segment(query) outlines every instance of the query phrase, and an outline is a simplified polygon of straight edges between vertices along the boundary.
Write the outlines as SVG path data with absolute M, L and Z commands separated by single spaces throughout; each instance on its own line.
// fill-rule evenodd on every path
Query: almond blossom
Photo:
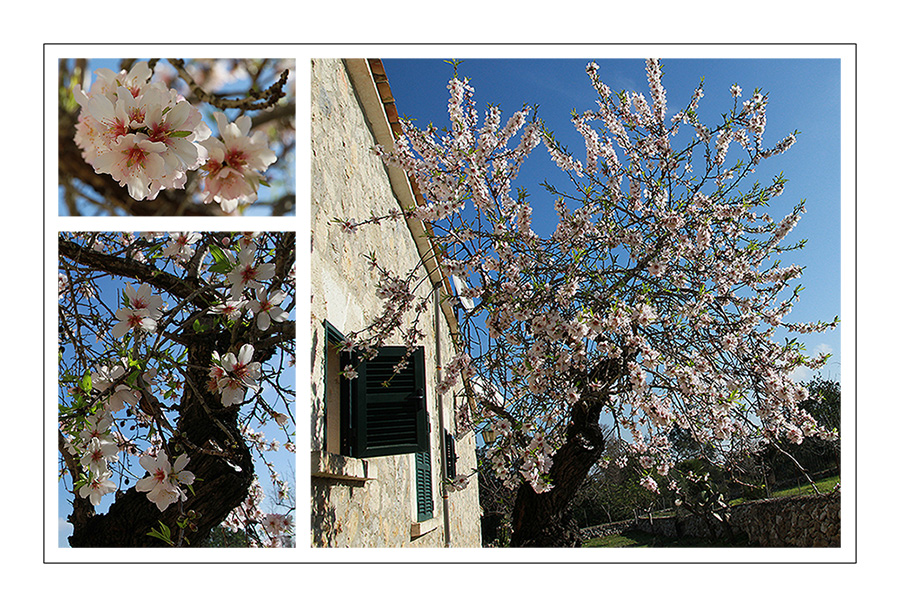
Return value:
M 288 319 L 288 313 L 278 306 L 287 297 L 284 292 L 277 290 L 269 294 L 265 288 L 258 288 L 256 291 L 257 299 L 249 301 L 248 306 L 253 312 L 256 318 L 257 327 L 264 332 L 269 328 L 271 321 L 281 322 Z
M 257 192 L 262 179 L 262 174 L 277 158 L 269 148 L 265 133 L 258 131 L 248 137 L 251 126 L 251 119 L 244 114 L 231 123 L 222 112 L 216 112 L 214 116 L 219 130 L 219 138 L 210 137 L 202 143 L 209 157 L 203 168 L 205 175 L 202 185 L 203 191 L 203 201 L 206 203 L 217 202 L 225 213 L 233 213 L 239 205 L 253 203 L 257 198 Z
M 110 480 L 111 474 L 110 470 L 105 470 L 96 475 L 92 475 L 89 479 L 78 491 L 79 496 L 83 498 L 88 498 L 92 505 L 97 506 L 100 502 L 103 495 L 110 493 L 116 490 L 116 486 L 114 482 Z
M 125 288 L 125 295 L 132 309 L 146 309 L 149 316 L 157 321 L 162 314 L 162 308 L 164 304 L 162 297 L 152 294 L 150 285 L 142 284 L 136 290 L 133 285 L 129 284 Z
M 76 144 L 82 149 L 84 159 L 99 173 L 106 173 L 128 189 L 130 196 L 136 200 L 155 199 L 161 189 L 180 189 L 186 185 L 186 172 L 198 168 L 207 155 L 200 143 L 212 133 L 204 123 L 198 110 L 161 82 L 149 82 L 152 72 L 146 62 L 138 62 L 127 72 L 116 73 L 104 68 L 95 72 L 97 78 L 87 91 L 77 86 L 73 96 L 82 108 L 76 127 Z
M 148 332 L 148 333 L 156 331 L 157 327 L 156 320 L 151 317 L 150 312 L 147 308 L 122 308 L 116 311 L 115 317 L 120 321 L 111 328 L 111 334 L 114 339 L 119 339 L 131 330 Z
M 95 160 L 93 166 L 98 173 L 108 173 L 121 184 L 127 186 L 130 196 L 138 201 L 149 197 L 153 189 L 150 183 L 163 177 L 165 162 L 161 154 L 167 150 L 165 144 L 152 141 L 144 135 L 130 133 L 118 138 L 109 146 L 109 150 Z
M 271 263 L 256 264 L 256 257 L 257 249 L 254 244 L 240 249 L 235 267 L 227 274 L 225 279 L 227 283 L 232 285 L 231 292 L 231 300 L 238 300 L 245 288 L 255 289 L 265 287 L 260 281 L 272 279 L 275 274 L 275 265 Z
M 283 537 L 292 533 L 292 516 L 283 514 L 270 513 L 265 515 L 262 521 L 263 528 L 271 541 Z
M 230 352 L 221 357 L 215 351 L 209 373 L 210 379 L 208 386 L 211 392 L 221 392 L 223 407 L 229 407 L 243 401 L 247 387 L 258 391 L 259 387 L 256 381 L 260 376 L 261 365 L 257 362 L 252 362 L 254 351 L 253 345 L 246 344 L 241 347 L 237 356 Z
M 139 462 L 149 475 L 138 481 L 135 486 L 138 491 L 147 493 L 148 499 L 156 505 L 161 512 L 166 510 L 173 502 L 186 500 L 187 496 L 179 485 L 191 485 L 195 479 L 194 474 L 184 469 L 189 462 L 189 457 L 185 454 L 179 455 L 173 466 L 169 463 L 166 451 L 160 451 L 155 458 L 147 454 L 140 457 Z
M 140 398 L 140 393 L 122 381 L 125 377 L 127 369 L 125 361 L 120 361 L 120 364 L 110 365 L 102 365 L 92 373 L 92 384 L 94 389 L 102 393 L 115 384 L 112 393 L 107 396 L 104 402 L 104 411 L 111 413 L 117 412 L 125 408 L 126 404 L 132 405 L 137 404 Z
M 109 442 L 98 437 L 93 437 L 87 447 L 85 452 L 80 461 L 81 465 L 88 470 L 93 476 L 107 471 L 109 462 L 119 461 L 117 453 L 118 449 L 115 443 Z
M 244 309 L 249 302 L 243 299 L 237 300 L 229 298 L 223 303 L 214 305 L 211 309 L 212 312 L 225 316 L 228 320 L 237 320 L 241 315 Z
M 194 253 L 193 245 L 201 239 L 202 235 L 198 232 L 171 232 L 169 235 L 169 240 L 161 253 L 165 257 L 171 257 L 180 263 L 185 263 L 190 260 Z

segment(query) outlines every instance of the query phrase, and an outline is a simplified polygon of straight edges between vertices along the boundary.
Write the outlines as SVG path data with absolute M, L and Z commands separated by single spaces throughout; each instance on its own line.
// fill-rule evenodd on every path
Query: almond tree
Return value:
M 602 460 L 607 442 L 599 422 L 604 414 L 644 470 L 643 486 L 656 491 L 672 465 L 667 434 L 677 426 L 702 444 L 799 441 L 808 436 L 830 436 L 799 405 L 808 393 L 790 378 L 792 369 L 823 366 L 827 357 L 808 358 L 796 338 L 777 343 L 776 329 L 794 334 L 825 330 L 838 322 L 789 323 L 782 320 L 798 297 L 801 267 L 781 264 L 781 254 L 804 245 L 783 242 L 804 211 L 803 203 L 776 212 L 786 179 L 779 175 L 766 184 L 747 181 L 765 159 L 789 150 L 798 133 L 791 133 L 773 145 L 764 143 L 767 97 L 758 90 L 746 97 L 735 84 L 732 108 L 715 127 L 701 124 L 696 111 L 704 92 L 699 85 L 685 108 L 669 116 L 659 60 L 646 62 L 649 97 L 637 92 L 614 92 L 600 80 L 597 64 L 588 64 L 587 75 L 598 96 L 597 109 L 573 115 L 572 122 L 586 143 L 583 161 L 564 149 L 526 106 L 503 123 L 499 109 L 490 107 L 480 122 L 469 82 L 455 77 L 448 83 L 450 130 L 420 129 L 407 120 L 392 150 L 378 150 L 386 163 L 405 168 L 426 202 L 402 214 L 427 223 L 442 271 L 460 285 L 457 296 L 473 302 L 461 312 L 460 356 L 446 368 L 442 390 L 464 390 L 477 405 L 476 414 L 498 432 L 490 456 L 494 473 L 518 488 L 513 514 L 513 546 L 557 545 L 565 535 L 565 508 L 593 465 Z M 385 312 L 367 330 L 351 336 L 347 346 L 367 352 L 398 336 L 411 347 L 418 333 L 416 305 L 429 295 L 412 280 L 378 264 L 376 251 L 369 260 L 382 277 Z M 513 190 L 516 176 L 529 154 L 542 143 L 564 175 L 564 185 L 545 184 L 559 218 L 554 232 L 545 238 L 532 231 L 532 207 L 526 192 Z M 384 218 L 341 218 L 347 233 Z
M 71 546 L 197 546 L 220 524 L 241 533 L 251 544 L 277 546 L 289 542 L 293 497 L 267 453 L 282 445 L 294 451 L 293 378 L 295 322 L 288 317 L 294 305 L 294 233 L 140 233 L 60 233 L 59 238 L 59 489 L 70 494 Z M 271 480 L 278 512 L 262 513 L 260 477 Z M 282 436 L 267 439 L 259 429 L 267 423 Z M 255 459 L 267 468 L 258 470 Z

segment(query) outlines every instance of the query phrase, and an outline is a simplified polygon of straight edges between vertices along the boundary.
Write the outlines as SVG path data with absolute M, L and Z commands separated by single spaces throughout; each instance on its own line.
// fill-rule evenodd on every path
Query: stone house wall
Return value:
M 438 344 L 443 365 L 454 356 L 446 317 L 433 303 L 423 315 L 425 328 L 426 404 L 429 413 L 434 518 L 421 524 L 416 522 L 413 454 L 355 458 L 339 455 L 329 439 L 325 357 L 326 351 L 325 320 L 344 335 L 363 329 L 381 312 L 382 301 L 376 294 L 377 276 L 362 255 L 375 251 L 380 263 L 402 275 L 422 262 L 410 229 L 403 221 L 389 221 L 363 227 L 352 234 L 345 234 L 333 218 L 360 220 L 398 208 L 398 181 L 372 151 L 375 143 L 390 144 L 390 130 L 367 62 L 363 60 L 313 59 L 311 67 L 311 323 L 312 463 L 311 495 L 312 517 L 311 540 L 313 546 L 414 546 L 439 547 L 449 545 L 475 547 L 481 546 L 477 476 L 473 476 L 466 490 L 451 492 L 446 502 L 442 499 L 441 473 L 444 467 L 440 427 L 456 435 L 457 472 L 468 473 L 476 467 L 474 434 L 457 431 L 454 394 L 436 395 Z M 445 506 L 449 513 L 449 526 L 444 519 Z M 440 334 L 435 333 L 435 315 Z

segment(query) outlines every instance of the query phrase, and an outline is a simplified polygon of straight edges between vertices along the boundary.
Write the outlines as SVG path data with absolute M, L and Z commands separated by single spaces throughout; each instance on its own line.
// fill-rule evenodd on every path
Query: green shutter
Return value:
M 445 430 L 444 433 L 445 456 L 446 478 L 452 481 L 457 475 L 456 464 L 458 458 L 456 454 L 455 443 L 455 438 L 450 433 Z
M 349 425 L 347 429 L 349 454 L 355 457 L 369 457 L 426 451 L 428 447 L 428 421 L 425 400 L 425 374 L 424 349 L 420 347 L 413 351 L 405 368 L 395 373 L 394 368 L 406 355 L 406 348 L 397 346 L 380 347 L 377 358 L 361 362 L 355 355 L 348 361 L 357 368 L 358 378 L 345 382 L 346 390 L 341 390 L 348 393 Z
M 432 496 L 431 469 L 431 460 L 429 451 L 415 453 L 415 476 L 417 507 L 417 521 L 422 522 L 433 518 L 434 504 Z

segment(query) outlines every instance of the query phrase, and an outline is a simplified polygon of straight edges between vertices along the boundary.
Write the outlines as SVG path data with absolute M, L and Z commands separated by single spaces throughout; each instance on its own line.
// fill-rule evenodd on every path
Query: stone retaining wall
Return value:
M 801 496 L 765 499 L 742 503 L 720 512 L 734 533 L 745 533 L 753 545 L 769 547 L 801 546 L 806 547 L 840 547 L 840 492 L 816 496 Z M 725 532 L 725 526 L 711 518 L 708 522 L 699 516 L 692 515 L 684 517 L 642 518 L 582 529 L 582 534 L 586 539 L 618 534 L 633 529 L 669 537 L 721 537 Z

